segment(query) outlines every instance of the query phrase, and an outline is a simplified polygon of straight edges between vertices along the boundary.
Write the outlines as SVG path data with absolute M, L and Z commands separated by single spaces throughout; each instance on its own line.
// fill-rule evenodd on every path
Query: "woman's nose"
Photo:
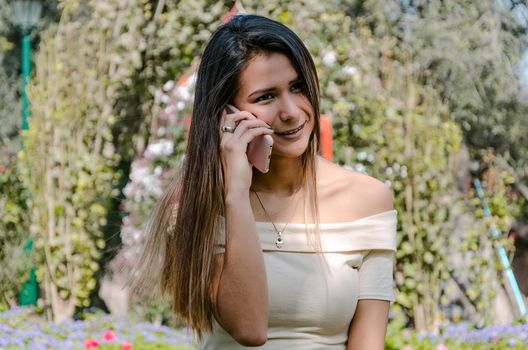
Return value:
M 300 114 L 300 110 L 295 101 L 291 96 L 288 96 L 283 98 L 280 104 L 279 116 L 281 120 L 281 121 L 286 122 L 292 119 L 296 119 L 299 118 Z

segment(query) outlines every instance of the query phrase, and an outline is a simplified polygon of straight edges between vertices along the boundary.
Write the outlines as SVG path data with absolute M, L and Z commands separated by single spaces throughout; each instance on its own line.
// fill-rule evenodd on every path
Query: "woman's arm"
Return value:
M 385 339 L 389 312 L 390 302 L 385 300 L 363 299 L 358 301 L 356 310 L 350 326 L 347 345 L 347 350 L 383 350 L 385 345 Z
M 236 192 L 227 194 L 226 201 L 226 215 L 227 227 L 225 256 L 217 255 L 215 262 L 217 271 L 213 283 L 213 293 L 214 315 L 220 325 L 240 344 L 246 346 L 259 346 L 267 342 L 268 308 L 268 295 L 266 274 L 263 256 L 249 199 L 249 193 Z
M 215 273 L 213 277 L 212 290 L 213 314 L 220 325 L 240 344 L 246 346 L 259 346 L 267 342 L 268 310 L 268 292 L 265 265 L 248 192 L 252 181 L 252 167 L 247 158 L 246 152 L 248 143 L 257 136 L 274 133 L 267 124 L 250 113 L 245 111 L 227 114 L 227 110 L 224 110 L 221 125 L 235 127 L 234 132 L 222 132 L 220 145 L 222 163 L 224 174 L 226 237 L 224 256 L 218 255 L 215 259 Z
M 368 296 L 363 299 L 359 299 L 355 313 L 350 326 L 347 346 L 347 350 L 383 350 L 385 345 L 385 339 L 390 305 L 390 301 L 378 299 L 369 299 Z M 392 274 L 393 256 L 388 254 L 384 251 L 372 251 L 364 258 L 362 266 L 360 268 L 360 281 L 362 287 L 371 290 L 365 294 L 373 294 L 372 291 L 380 292 L 387 289 L 392 288 Z M 393 202 L 392 191 L 382 183 L 374 178 L 366 177 L 364 188 L 365 192 L 364 196 L 371 200 L 365 201 L 364 208 L 368 214 L 377 213 L 388 211 L 393 209 Z

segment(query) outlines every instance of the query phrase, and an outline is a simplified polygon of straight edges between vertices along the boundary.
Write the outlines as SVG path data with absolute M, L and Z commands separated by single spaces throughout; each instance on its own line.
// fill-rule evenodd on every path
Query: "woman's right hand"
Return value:
M 221 158 L 224 174 L 225 194 L 235 191 L 244 191 L 248 192 L 251 185 L 252 175 L 252 164 L 248 161 L 247 152 L 248 144 L 256 137 L 264 135 L 272 135 L 273 131 L 269 125 L 263 121 L 258 119 L 252 114 L 246 111 L 239 111 L 235 112 L 229 111 L 226 106 L 223 112 L 220 124 L 220 142 Z M 234 128 L 233 132 L 222 131 L 223 125 Z

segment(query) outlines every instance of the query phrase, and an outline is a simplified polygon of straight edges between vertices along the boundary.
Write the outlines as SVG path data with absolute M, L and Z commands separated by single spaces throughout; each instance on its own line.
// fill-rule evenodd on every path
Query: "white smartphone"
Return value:
M 250 163 L 262 173 L 267 173 L 269 170 L 269 165 L 272 151 L 273 141 L 272 137 L 269 135 L 262 135 L 255 138 L 248 144 L 247 151 L 247 156 Z M 233 114 L 240 111 L 232 105 L 228 104 L 226 106 Z

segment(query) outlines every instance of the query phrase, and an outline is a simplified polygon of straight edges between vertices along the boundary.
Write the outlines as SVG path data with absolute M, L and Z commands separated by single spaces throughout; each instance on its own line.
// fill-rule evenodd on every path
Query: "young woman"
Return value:
M 383 349 L 390 303 L 393 299 L 392 270 L 395 245 L 396 217 L 389 188 L 376 179 L 344 169 L 318 156 L 319 134 L 319 84 L 312 58 L 303 43 L 290 29 L 279 23 L 259 16 L 241 15 L 234 18 L 215 32 L 207 45 L 198 71 L 192 120 L 185 160 L 180 177 L 173 183 L 156 208 L 149 226 L 149 237 L 139 266 L 144 270 L 138 281 L 139 287 L 148 288 L 157 263 L 161 262 L 161 289 L 172 296 L 175 313 L 193 329 L 201 340 L 200 349 L 240 349 L 257 346 L 263 349 Z M 271 135 L 274 141 L 269 171 L 263 174 L 251 166 L 246 153 L 249 142 L 263 135 Z M 226 108 L 227 104 L 235 105 L 239 113 Z

